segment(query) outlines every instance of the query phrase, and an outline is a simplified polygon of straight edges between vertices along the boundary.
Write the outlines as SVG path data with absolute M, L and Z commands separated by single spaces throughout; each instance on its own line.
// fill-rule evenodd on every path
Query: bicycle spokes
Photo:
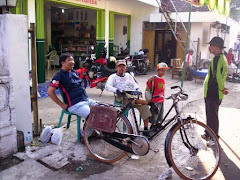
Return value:
M 198 148 L 193 146 L 191 142 L 190 142 L 186 131 L 189 129 L 193 129 L 194 131 L 194 126 L 191 122 L 190 124 L 187 124 L 183 126 L 180 128 L 180 132 L 182 140 L 182 141 L 184 144 L 189 150 L 192 155 L 196 155 L 197 151 L 198 153 Z
M 215 173 L 219 165 L 220 161 L 220 146 L 214 133 L 208 126 L 202 123 L 195 120 L 186 120 L 183 124 L 179 123 L 174 126 L 169 132 L 167 136 L 166 144 L 165 144 L 167 160 L 177 173 L 181 177 L 185 179 L 210 179 Z M 207 145 L 207 141 L 201 138 L 201 136 L 206 130 L 210 135 L 215 144 L 215 145 L 211 147 Z

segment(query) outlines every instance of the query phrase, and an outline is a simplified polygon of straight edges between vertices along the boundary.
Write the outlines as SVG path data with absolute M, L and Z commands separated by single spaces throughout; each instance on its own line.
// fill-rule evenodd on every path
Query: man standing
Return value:
M 74 61 L 73 56 L 69 53 L 65 53 L 60 56 L 59 60 L 62 66 L 60 70 L 53 78 L 49 86 L 48 90 L 48 94 L 52 100 L 56 103 L 63 109 L 80 116 L 86 119 L 88 116 L 90 112 L 90 106 L 95 104 L 96 102 L 90 99 L 89 99 L 84 87 L 84 82 L 79 78 L 79 74 L 74 70 L 73 69 L 74 65 Z M 63 93 L 63 97 L 66 104 L 61 101 L 55 94 L 54 91 L 58 88 L 60 88 Z
M 126 61 L 124 60 L 118 60 L 116 69 L 117 71 L 116 73 L 111 75 L 108 79 L 106 83 L 106 90 L 111 92 L 116 93 L 117 97 L 116 100 L 118 100 L 119 99 L 119 102 L 121 102 L 121 99 L 118 98 L 122 97 L 123 96 L 122 92 L 129 90 L 138 90 L 138 86 L 134 79 L 129 73 L 125 73 L 126 71 Z M 152 115 L 151 113 L 148 105 L 150 105 L 156 112 L 157 115 L 157 108 L 154 104 L 153 102 L 148 103 L 147 101 L 139 99 L 136 99 L 135 102 L 135 107 L 139 110 L 140 114 L 144 121 L 144 130 L 143 135 L 147 137 L 149 136 L 148 127 L 148 123 Z
M 224 42 L 222 38 L 218 37 L 215 37 L 211 39 L 211 41 L 207 44 L 210 44 L 209 48 L 209 52 L 214 55 L 214 57 L 209 68 L 208 73 L 208 74 L 205 79 L 204 84 L 204 92 L 205 104 L 206 112 L 207 124 L 215 133 L 218 138 L 219 136 L 219 122 L 218 115 L 219 107 L 223 98 L 224 95 L 228 94 L 228 91 L 224 84 L 226 80 L 228 72 L 228 63 L 224 54 L 223 55 Z M 209 146 L 214 145 L 214 142 L 210 139 L 209 138 L 207 133 L 201 137 L 207 140 L 209 140 L 208 143 Z
M 226 55 L 227 61 L 228 61 L 228 65 L 232 65 L 230 64 L 233 63 L 236 65 L 234 58 L 234 56 L 232 52 L 232 48 L 231 47 Z

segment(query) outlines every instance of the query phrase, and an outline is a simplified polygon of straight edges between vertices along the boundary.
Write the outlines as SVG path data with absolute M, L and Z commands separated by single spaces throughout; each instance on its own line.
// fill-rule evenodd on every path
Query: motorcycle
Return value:
M 91 59 L 87 59 L 85 63 L 84 63 L 82 68 L 76 69 L 76 71 L 79 75 L 79 78 L 82 79 L 83 79 L 85 88 L 88 87 L 92 88 L 96 87 L 100 89 L 101 89 L 102 92 L 105 89 L 101 86 L 103 85 L 99 85 L 97 84 L 102 84 L 102 82 L 106 82 L 107 78 L 108 77 L 104 77 L 98 78 L 97 74 L 99 67 L 98 65 L 94 64 L 93 59 L 89 58 Z
M 107 80 L 110 75 L 116 73 L 116 58 L 112 56 L 111 55 L 109 59 L 106 59 L 106 48 L 104 48 L 99 59 L 96 60 L 95 55 L 91 55 L 91 57 L 87 59 L 82 68 L 75 70 L 79 73 L 79 77 L 84 81 L 85 88 L 88 87 L 92 88 L 96 87 L 96 88 L 101 90 L 101 92 L 100 96 L 101 96 L 105 88 L 105 85 Z M 128 72 L 132 75 L 134 76 L 133 73 L 134 69 L 132 68 L 135 66 L 128 66 L 127 64 L 127 68 L 126 72 Z
M 91 58 L 88 58 L 85 63 L 84 63 L 82 68 L 76 70 L 79 74 L 79 76 L 82 80 L 83 78 L 85 88 L 88 87 L 92 88 L 96 87 L 96 88 L 101 90 L 101 92 L 100 96 L 101 96 L 105 87 L 105 84 L 107 80 L 110 75 L 116 72 L 115 67 L 114 65 L 114 69 L 107 67 L 108 63 L 106 59 L 105 60 L 106 54 L 106 50 L 104 49 L 101 54 L 100 58 L 96 60 L 95 56 L 92 56 L 91 54 Z
M 137 55 L 133 55 L 127 56 L 124 58 L 127 62 L 127 65 L 130 66 L 134 67 L 134 70 L 137 75 L 142 75 L 147 74 L 147 72 L 150 67 L 150 61 L 147 55 L 147 54 L 149 50 L 147 49 L 145 49 L 141 52 L 144 52 Z

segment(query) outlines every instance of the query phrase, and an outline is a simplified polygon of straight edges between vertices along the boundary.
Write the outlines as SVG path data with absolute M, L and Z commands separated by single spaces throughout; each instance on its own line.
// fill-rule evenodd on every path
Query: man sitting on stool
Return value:
M 185 66 L 185 70 L 187 73 L 187 79 L 191 81 L 192 80 L 193 80 L 194 73 L 195 67 L 193 66 L 193 62 L 192 58 L 193 60 L 192 54 L 193 56 L 193 50 L 191 49 L 189 49 L 187 55 L 186 54 Z M 183 66 L 184 62 L 183 64 L 182 62 L 182 68 Z
M 118 99 L 124 96 L 124 91 L 133 90 L 137 90 L 139 89 L 137 84 L 134 79 L 129 73 L 125 73 L 126 71 L 126 61 L 124 60 L 118 60 L 116 70 L 118 71 L 110 76 L 109 76 L 108 80 L 107 80 L 105 89 L 108 91 L 116 93 Z M 136 99 L 135 102 L 135 108 L 137 108 L 139 110 L 140 114 L 144 121 L 144 130 L 143 135 L 147 137 L 149 137 L 149 132 L 147 132 L 148 128 L 148 123 L 152 115 L 151 113 L 148 105 L 150 105 L 154 112 L 155 110 L 156 114 L 158 113 L 158 109 L 157 108 L 152 101 L 148 103 L 147 101 L 140 99 Z

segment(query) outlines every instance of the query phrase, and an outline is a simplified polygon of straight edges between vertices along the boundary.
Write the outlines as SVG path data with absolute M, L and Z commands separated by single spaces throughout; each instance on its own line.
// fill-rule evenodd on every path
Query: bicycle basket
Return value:
M 118 116 L 117 109 L 115 109 L 107 105 L 104 105 L 100 104 L 102 105 L 91 106 L 90 113 L 87 121 L 89 126 L 90 127 L 94 129 L 109 133 L 111 133 L 115 132 L 117 119 Z

